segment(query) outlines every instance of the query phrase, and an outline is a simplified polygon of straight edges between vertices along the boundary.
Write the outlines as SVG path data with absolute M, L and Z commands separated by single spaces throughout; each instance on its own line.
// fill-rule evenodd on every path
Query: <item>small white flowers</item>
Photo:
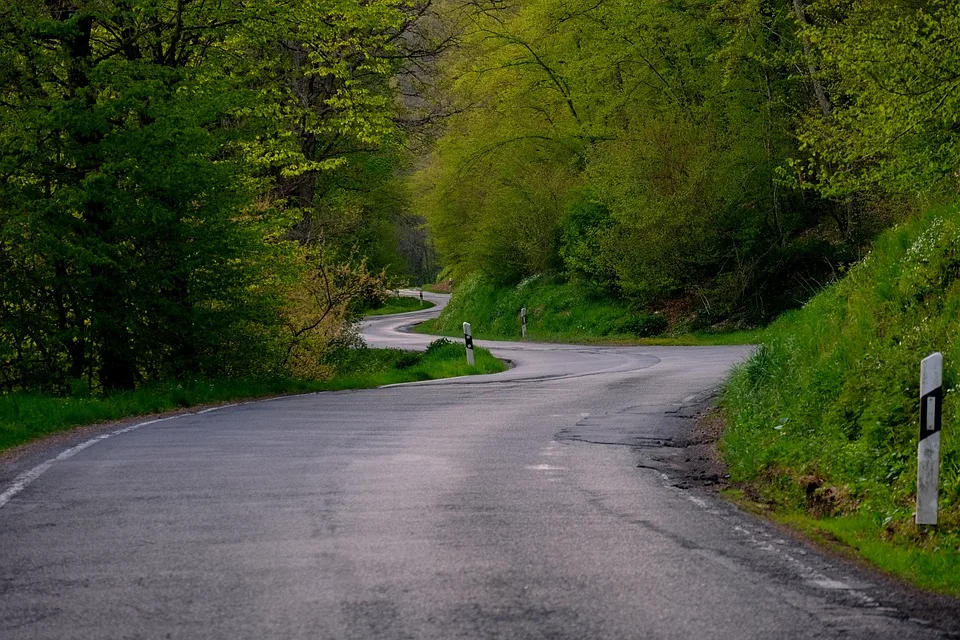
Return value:
M 924 264 L 929 263 L 932 253 L 942 246 L 960 243 L 960 231 L 955 227 L 948 230 L 942 218 L 937 218 L 924 233 L 922 233 L 906 252 L 906 259 L 915 264 Z

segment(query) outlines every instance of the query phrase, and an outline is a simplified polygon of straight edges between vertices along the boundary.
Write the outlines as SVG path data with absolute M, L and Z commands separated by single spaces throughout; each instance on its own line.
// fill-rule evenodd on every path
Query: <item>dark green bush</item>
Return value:
M 431 357 L 440 352 L 454 346 L 458 348 L 461 346 L 448 338 L 438 338 L 429 344 L 424 354 L 425 357 Z
M 668 320 L 661 314 L 649 314 L 639 313 L 627 319 L 620 327 L 621 332 L 630 334 L 640 337 L 651 337 L 662 334 L 668 327 Z
M 396 369 L 402 370 L 414 367 L 421 363 L 423 358 L 423 354 L 417 352 L 405 351 L 401 351 L 396 357 L 394 365 Z

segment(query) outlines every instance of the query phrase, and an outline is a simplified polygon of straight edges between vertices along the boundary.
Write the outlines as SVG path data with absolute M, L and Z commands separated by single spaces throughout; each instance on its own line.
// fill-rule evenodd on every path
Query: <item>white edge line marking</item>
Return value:
M 233 407 L 239 406 L 240 403 L 233 403 L 230 404 L 208 408 L 197 412 L 195 415 L 200 415 L 221 410 Z
M 235 403 L 208 408 L 200 411 L 188 413 L 145 421 L 108 433 L 97 436 L 64 451 L 58 455 L 18 475 L 13 482 L 0 496 L 0 509 L 49 469 L 55 462 L 67 460 L 87 448 L 104 440 L 136 430 L 142 427 L 183 417 L 199 415 L 247 404 L 252 404 L 259 401 Z M 273 400 L 278 398 L 270 398 L 259 402 Z M 279 396 L 285 398 L 290 396 Z
M 831 578 L 822 573 L 795 557 L 790 553 L 776 547 L 760 539 L 747 528 L 734 523 L 733 530 L 746 538 L 748 543 L 760 550 L 774 554 L 794 565 L 798 573 L 798 577 L 808 584 L 823 590 L 843 590 L 859 600 L 863 606 L 874 608 L 879 607 L 877 601 L 864 591 L 855 588 L 844 581 Z M 686 493 L 683 496 L 698 507 L 709 512 L 710 506 L 707 501 Z M 756 532 L 768 537 L 773 537 L 761 528 Z M 658 474 L 666 481 L 670 480 L 668 475 L 661 472 Z M 786 545 L 786 540 L 776 539 L 777 544 Z
M 148 425 L 175 419 L 182 416 L 177 416 L 150 420 L 97 436 L 64 451 L 52 458 L 30 469 L 16 477 L 14 481 L 0 496 L 0 509 L 49 469 L 55 462 L 67 460 L 85 449 L 106 439 L 132 431 Z

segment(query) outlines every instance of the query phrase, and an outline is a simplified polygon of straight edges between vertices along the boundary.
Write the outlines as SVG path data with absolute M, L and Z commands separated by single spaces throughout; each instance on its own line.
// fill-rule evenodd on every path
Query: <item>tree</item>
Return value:
M 955 199 L 958 192 L 957 159 L 960 155 L 960 4 L 954 0 L 911 2 L 880 0 L 866 4 L 820 0 L 808 6 L 813 19 L 802 27 L 804 35 L 817 47 L 821 60 L 822 72 L 834 96 L 834 107 L 830 113 L 811 113 L 803 122 L 800 137 L 811 158 L 805 167 L 817 190 L 831 197 L 845 199 L 859 195 L 902 196 L 924 203 Z
M 798 152 L 793 130 L 797 112 L 804 110 L 806 77 L 794 77 L 793 63 L 804 54 L 790 6 L 759 0 L 739 4 L 687 0 L 677 3 L 575 0 L 536 0 L 518 5 L 478 2 L 458 6 L 464 25 L 464 47 L 448 57 L 443 68 L 460 113 L 450 120 L 417 182 L 425 194 L 420 201 L 444 259 L 463 272 L 481 271 L 506 284 L 545 270 L 564 270 L 569 278 L 584 279 L 600 290 L 645 305 L 656 305 L 673 296 L 692 297 L 716 314 L 728 315 L 750 307 L 769 313 L 783 306 L 770 292 L 792 288 L 765 284 L 793 277 L 796 238 L 821 224 L 827 208 L 784 178 L 783 166 Z
M 302 256 L 284 238 L 301 207 L 290 209 L 288 185 L 313 183 L 320 172 L 343 165 L 348 141 L 372 148 L 394 131 L 386 81 L 394 67 L 379 57 L 400 35 L 407 5 L 396 1 L 335 0 L 309 3 L 172 0 L 118 0 L 93 3 L 29 0 L 0 8 L 0 268 L 0 363 L 7 388 L 52 388 L 62 391 L 81 376 L 103 391 L 131 388 L 141 381 L 194 374 L 233 375 L 277 372 L 292 336 L 284 333 L 282 310 L 291 288 L 310 281 Z

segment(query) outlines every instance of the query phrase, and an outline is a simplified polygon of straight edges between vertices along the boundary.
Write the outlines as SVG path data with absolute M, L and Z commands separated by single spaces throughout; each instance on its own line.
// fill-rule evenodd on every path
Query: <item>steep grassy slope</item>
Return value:
M 825 520 L 824 527 L 881 563 L 884 556 L 893 557 L 883 542 L 931 552 L 927 560 L 953 558 L 949 566 L 955 577 L 960 569 L 960 407 L 956 394 L 960 363 L 960 207 L 937 211 L 883 234 L 866 260 L 853 268 L 845 278 L 810 301 L 803 309 L 786 314 L 768 329 L 764 345 L 733 375 L 724 400 L 729 424 L 722 446 L 733 479 L 755 498 L 778 509 Z M 941 484 L 941 525 L 938 532 L 919 530 L 912 524 L 916 479 L 916 449 L 919 415 L 919 367 L 921 358 L 940 350 L 945 358 L 945 392 Z M 960 579 L 953 577 L 952 586 L 918 579 L 922 583 L 960 592 Z M 901 562 L 919 575 L 919 560 Z
M 457 285 L 452 299 L 439 318 L 421 325 L 421 332 L 453 336 L 461 334 L 463 322 L 470 322 L 475 336 L 484 339 L 519 339 L 521 335 L 520 310 L 525 307 L 528 313 L 528 339 L 544 341 L 632 343 L 647 342 L 682 344 L 750 343 L 758 339 L 758 332 L 714 333 L 689 333 L 690 325 L 669 329 L 669 321 L 665 315 L 634 310 L 624 303 L 611 299 L 598 297 L 581 286 L 544 276 L 527 279 L 514 287 L 499 287 L 480 276 L 472 276 Z

